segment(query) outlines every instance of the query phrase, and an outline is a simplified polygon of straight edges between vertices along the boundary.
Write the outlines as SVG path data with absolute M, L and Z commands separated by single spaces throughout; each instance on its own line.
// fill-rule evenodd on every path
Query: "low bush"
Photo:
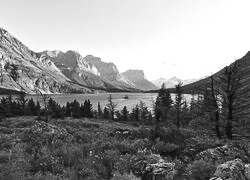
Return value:
M 167 128 L 159 127 L 161 128 L 152 129 L 150 135 L 151 133 L 151 139 L 154 140 L 158 139 L 166 143 L 171 143 L 179 145 L 183 145 L 184 141 L 185 141 L 185 137 L 181 132 L 179 129 L 171 127 L 172 128 Z
M 163 156 L 176 156 L 179 150 L 179 146 L 175 144 L 171 143 L 166 143 L 162 141 L 157 141 L 155 145 L 153 147 L 154 152 L 157 154 L 159 154 Z
M 190 168 L 191 172 L 191 178 L 193 178 L 195 180 L 209 180 L 212 176 L 216 168 L 212 163 L 204 161 L 205 160 L 197 160 L 192 163 Z

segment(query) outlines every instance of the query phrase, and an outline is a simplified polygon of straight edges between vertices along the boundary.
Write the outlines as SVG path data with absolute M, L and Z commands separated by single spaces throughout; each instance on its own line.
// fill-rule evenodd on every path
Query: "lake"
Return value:
M 113 102 L 118 104 L 117 105 L 117 110 L 121 110 L 125 105 L 129 111 L 138 104 L 142 101 L 143 101 L 150 111 L 153 107 L 153 103 L 157 97 L 157 93 L 98 93 L 100 94 L 54 94 L 48 95 L 54 100 L 61 105 L 66 105 L 67 102 L 72 102 L 76 99 L 78 102 L 83 104 L 85 100 L 89 99 L 92 104 L 93 108 L 97 110 L 98 103 L 99 101 L 102 108 L 102 109 L 106 106 L 108 102 L 108 98 L 110 94 L 112 95 Z M 36 102 L 38 99 L 41 104 L 42 107 L 43 105 L 40 95 L 27 95 L 27 99 L 33 98 Z M 187 103 L 190 103 L 191 99 L 193 96 L 189 94 L 184 94 L 184 99 L 186 99 Z M 171 94 L 173 101 L 175 98 L 175 94 Z M 199 95 L 195 95 L 194 98 L 197 99 Z M 128 99 L 123 98 L 127 95 Z
M 111 94 L 114 103 L 117 103 L 117 109 L 121 110 L 125 105 L 129 111 L 138 104 L 142 101 L 144 102 L 147 107 L 151 110 L 153 107 L 153 103 L 157 97 L 157 93 L 100 93 L 98 94 L 61 94 L 51 95 L 49 96 L 61 105 L 66 105 L 67 102 L 72 102 L 76 99 L 78 102 L 83 104 L 85 100 L 89 99 L 93 106 L 93 108 L 97 110 L 98 102 L 100 102 L 101 107 L 104 108 L 107 104 L 109 95 Z M 184 100 L 185 98 L 188 103 L 190 103 L 192 97 L 193 96 L 188 94 L 184 94 Z M 30 95 L 26 98 L 30 98 L 32 97 L 35 101 L 37 100 L 41 101 L 40 97 L 36 95 Z M 175 97 L 175 94 L 171 94 L 173 101 Z M 127 95 L 128 99 L 123 98 Z M 193 98 L 197 99 L 197 95 Z
M 113 102 L 118 104 L 117 105 L 117 109 L 121 110 L 125 105 L 129 111 L 137 104 L 141 101 L 143 101 L 149 109 L 152 109 L 152 105 L 154 100 L 156 99 L 157 95 L 156 93 L 100 93 L 98 94 L 61 94 L 51 95 L 49 96 L 61 105 L 66 105 L 67 102 L 71 102 L 75 100 L 75 98 L 78 102 L 83 104 L 85 100 L 89 99 L 92 104 L 94 109 L 97 109 L 98 103 L 99 101 L 101 106 L 103 108 L 104 108 L 108 102 L 108 98 L 110 94 L 112 95 Z M 36 101 L 37 100 L 41 101 L 40 97 L 37 95 L 30 95 L 26 97 L 28 98 L 32 98 Z M 128 95 L 128 99 L 123 98 Z

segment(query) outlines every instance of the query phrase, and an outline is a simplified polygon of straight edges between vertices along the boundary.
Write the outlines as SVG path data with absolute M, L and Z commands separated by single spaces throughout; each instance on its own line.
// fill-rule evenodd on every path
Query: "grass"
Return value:
M 185 129 L 175 130 L 177 129 L 163 128 L 157 132 L 152 133 L 152 127 L 130 123 L 122 122 L 116 122 L 108 120 L 83 118 L 83 119 L 66 118 L 64 119 L 50 119 L 49 123 L 61 128 L 65 128 L 70 136 L 70 140 L 59 139 L 53 139 L 58 136 L 48 136 L 42 133 L 36 137 L 36 135 L 27 133 L 32 125 L 38 118 L 35 116 L 21 116 L 23 117 L 8 118 L 0 120 L 0 179 L 18 179 L 22 180 L 31 179 L 39 179 L 48 180 L 52 179 L 65 180 L 73 180 L 94 179 L 103 180 L 108 179 L 115 180 L 122 179 L 127 180 L 132 179 L 137 180 L 141 179 L 131 173 L 135 167 L 135 160 L 146 160 L 151 158 L 149 153 L 161 154 L 163 158 L 169 162 L 178 162 L 184 160 L 181 164 L 182 169 L 189 166 L 184 163 L 191 163 L 190 167 L 199 175 L 200 171 L 199 166 L 192 165 L 193 157 L 198 153 L 208 148 L 219 146 L 224 143 L 224 141 L 201 135 L 191 130 Z M 156 139 L 153 138 L 152 134 L 158 134 Z

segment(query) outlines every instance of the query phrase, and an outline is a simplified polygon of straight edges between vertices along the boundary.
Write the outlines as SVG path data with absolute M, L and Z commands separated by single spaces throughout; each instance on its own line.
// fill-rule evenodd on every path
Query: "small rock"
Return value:
M 175 168 L 174 170 L 175 165 L 174 163 L 160 162 L 159 163 L 153 164 L 147 164 L 145 170 L 142 175 L 142 180 L 172 180 L 175 174 Z

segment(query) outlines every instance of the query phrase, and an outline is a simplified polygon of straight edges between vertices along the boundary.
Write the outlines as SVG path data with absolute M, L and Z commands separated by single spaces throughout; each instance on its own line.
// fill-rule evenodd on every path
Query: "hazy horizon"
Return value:
M 21 41 L 32 50 L 39 52 L 46 50 L 62 50 L 60 51 L 74 50 L 78 51 L 81 55 L 85 56 L 90 54 L 94 56 L 99 57 L 106 62 L 113 62 L 121 73 L 129 69 L 139 69 L 144 70 L 146 76 L 149 80 L 153 80 L 161 78 L 170 78 L 174 76 L 183 79 L 199 78 L 214 73 L 235 60 L 244 56 L 249 50 L 250 37 L 249 35 L 250 27 L 247 22 L 250 13 L 248 9 L 250 2 L 242 0 L 210 0 L 159 0 L 155 1 L 151 0 L 78 0 L 74 1 L 64 0 L 45 0 L 41 1 L 37 0 L 10 0 L 6 1 L 0 0 L 2 8 L 0 12 L 1 27 L 5 29 Z

